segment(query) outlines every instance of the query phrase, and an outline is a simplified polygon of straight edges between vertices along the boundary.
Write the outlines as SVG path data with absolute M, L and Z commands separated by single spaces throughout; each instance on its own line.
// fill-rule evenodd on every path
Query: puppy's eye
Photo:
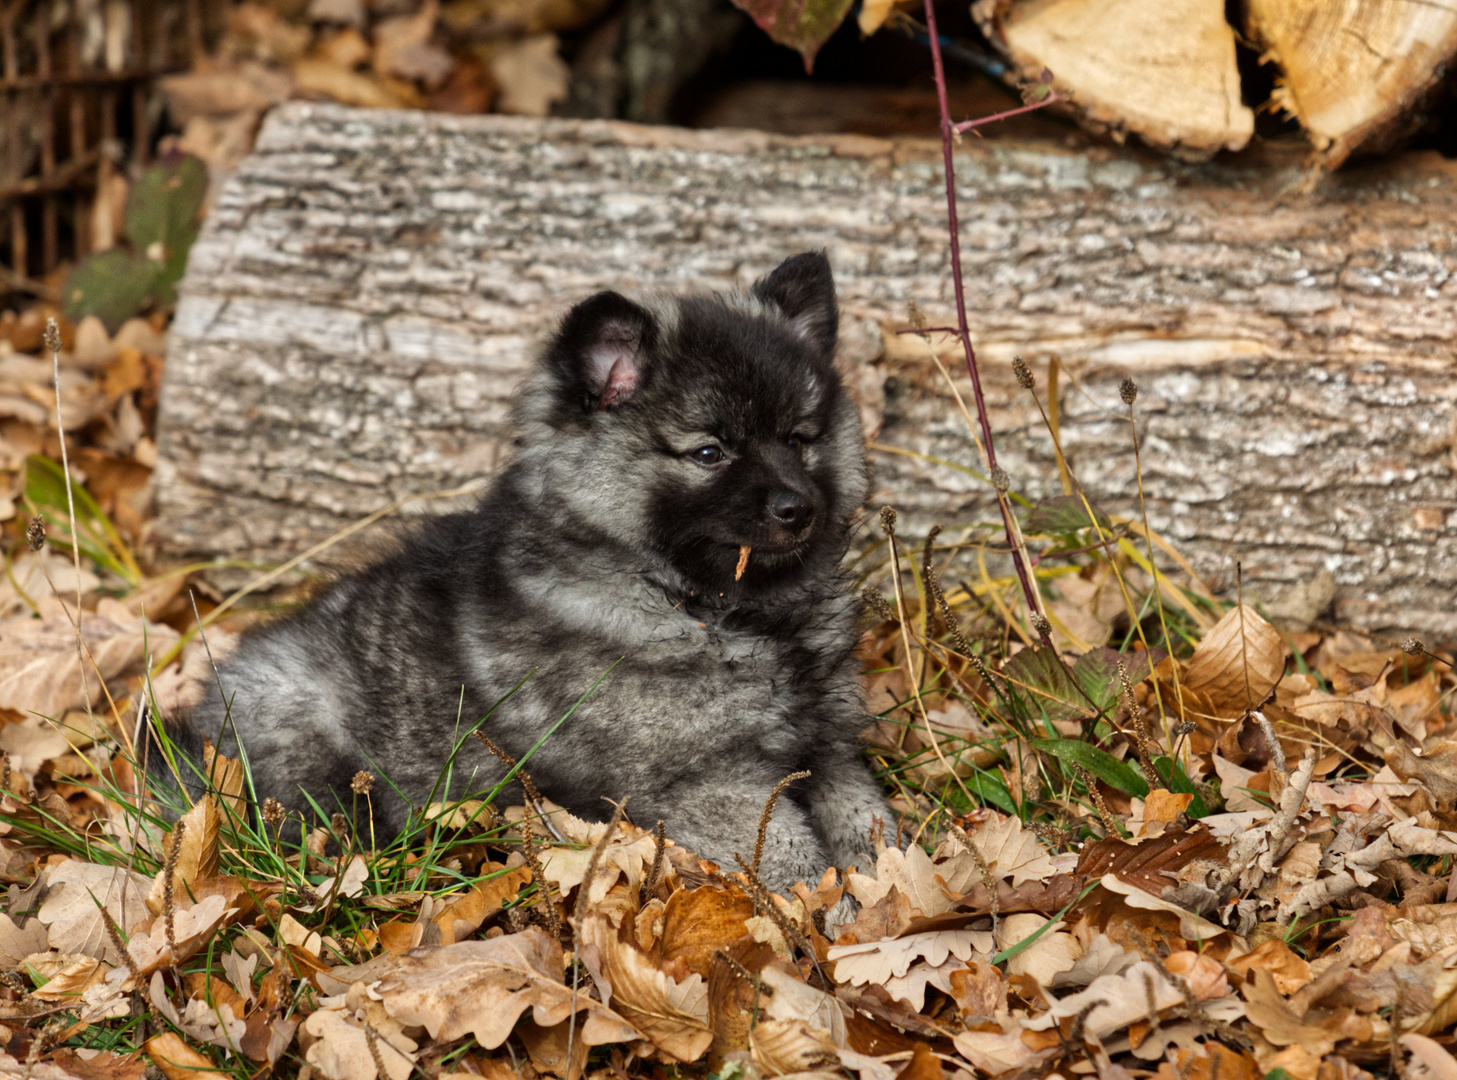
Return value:
M 790 435 L 786 441 L 787 445 L 792 449 L 801 449 L 811 441 L 808 437 L 802 434 L 796 433 Z
M 726 456 L 721 449 L 713 445 L 706 445 L 692 451 L 687 455 L 693 461 L 704 466 L 710 466 L 718 464 L 726 460 Z

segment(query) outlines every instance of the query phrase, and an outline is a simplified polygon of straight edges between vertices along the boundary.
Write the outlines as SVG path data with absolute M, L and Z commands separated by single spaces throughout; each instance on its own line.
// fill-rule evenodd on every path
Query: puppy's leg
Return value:
M 718 864 L 726 873 L 738 872 L 735 854 L 752 861 L 760 817 L 774 783 L 731 776 L 676 784 L 654 802 L 663 809 L 657 811 L 645 798 L 634 798 L 629 810 L 640 824 L 659 816 L 665 819 L 669 836 L 677 843 Z M 815 882 L 830 862 L 808 813 L 792 799 L 780 797 L 769 825 L 758 873 L 771 890 L 785 894 L 796 881 Z
M 862 872 L 871 867 L 865 857 L 871 850 L 870 836 L 876 817 L 884 823 L 887 837 L 895 837 L 895 820 L 879 784 L 861 759 L 856 745 L 847 741 L 827 749 L 825 755 L 814 763 L 805 796 L 816 832 L 825 849 L 831 864 L 841 869 L 854 862 Z

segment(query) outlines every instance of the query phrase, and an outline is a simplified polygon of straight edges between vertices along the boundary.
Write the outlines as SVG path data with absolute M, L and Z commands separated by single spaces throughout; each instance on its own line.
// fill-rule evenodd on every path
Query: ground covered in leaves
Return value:
M 463 803 L 422 807 L 408 835 L 384 847 L 342 817 L 292 824 L 254 802 L 241 764 L 215 758 L 211 791 L 173 824 L 140 794 L 128 751 L 143 700 L 163 712 L 189 699 L 236 636 L 229 603 L 189 570 L 143 574 L 150 415 L 163 351 L 157 326 L 136 320 L 111 337 L 95 322 L 65 332 L 60 390 L 77 479 L 75 528 L 43 403 L 50 358 L 21 336 L 0 365 L 19 403 L 1 423 L 11 475 L 6 573 L 0 584 L 0 870 L 9 889 L 0 920 L 0 1075 L 48 1080 L 277 1074 L 347 1080 L 447 1076 L 845 1075 L 884 1080 L 962 1076 L 1342 1080 L 1366 1074 L 1457 1079 L 1450 1048 L 1457 1015 L 1457 806 L 1451 655 L 1434 644 L 1377 642 L 1344 631 L 1281 632 L 1250 605 L 1222 606 L 1166 552 L 1153 574 L 1155 537 L 1065 495 L 1018 517 L 1048 611 L 1029 620 L 1017 613 L 1017 582 L 987 572 L 985 529 L 906 546 L 893 536 L 893 514 L 854 561 L 873 615 L 864 641 L 871 759 L 893 792 L 896 812 L 858 865 L 772 896 L 748 869 L 707 864 L 643 822 L 584 823 L 535 794 L 527 807 L 500 807 L 489 790 Z M 363 810 L 380 779 L 361 774 L 350 797 Z

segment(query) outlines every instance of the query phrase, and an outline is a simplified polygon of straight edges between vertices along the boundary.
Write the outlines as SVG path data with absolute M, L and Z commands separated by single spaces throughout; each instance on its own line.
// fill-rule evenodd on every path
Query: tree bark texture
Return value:
M 172 336 L 160 421 L 157 540 L 164 554 L 278 560 L 399 497 L 452 487 L 492 471 L 509 445 L 506 421 L 512 389 L 564 308 L 597 289 L 693 291 L 743 285 L 798 250 L 828 248 L 845 312 L 842 351 L 881 445 L 981 469 L 975 443 L 921 337 L 901 335 L 913 300 L 932 327 L 953 323 L 939 145 L 935 143 L 638 127 L 622 123 L 372 112 L 294 102 L 272 113 L 253 153 L 224 187 L 192 255 Z M 969 307 L 1002 464 L 1017 490 L 1034 497 L 1060 492 L 1051 438 L 1008 363 L 1024 355 L 1047 393 L 1047 360 L 1058 359 L 1061 437 L 1075 476 L 1109 512 L 1138 514 L 1135 459 L 1118 382 L 1133 376 L 1148 516 L 1214 585 L 1233 592 L 1237 561 L 1248 593 L 1274 600 L 1326 572 L 1337 582 L 1334 618 L 1366 627 L 1457 635 L 1457 167 L 1435 156 L 1410 156 L 1305 183 L 1297 161 L 1257 156 L 1190 166 L 1125 150 L 1082 152 L 969 139 L 956 155 Z M 996 520 L 988 485 L 920 457 L 874 449 L 875 502 L 896 504 L 908 533 L 937 521 L 951 528 Z M 935 344 L 969 403 L 969 383 L 953 340 Z

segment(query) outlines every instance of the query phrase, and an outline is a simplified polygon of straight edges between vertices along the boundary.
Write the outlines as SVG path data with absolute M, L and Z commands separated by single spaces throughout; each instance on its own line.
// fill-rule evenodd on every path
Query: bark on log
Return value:
M 846 312 L 845 351 L 871 411 L 884 416 L 878 442 L 975 467 L 976 449 L 920 338 L 900 336 L 913 298 L 934 326 L 952 322 L 939 146 L 851 137 L 806 138 L 493 117 L 455 118 L 291 103 L 269 117 L 255 150 L 225 187 L 193 252 L 174 329 L 160 419 L 157 540 L 179 557 L 279 558 L 404 495 L 451 487 L 491 469 L 500 455 L 509 396 L 535 347 L 567 304 L 599 288 L 713 289 L 748 281 L 796 250 L 828 248 Z M 1136 512 L 1135 468 L 1117 382 L 1135 376 L 1148 516 L 1210 577 L 1230 590 L 1239 559 L 1247 591 L 1271 598 L 1328 570 L 1338 584 L 1335 617 L 1367 627 L 1457 634 L 1457 167 L 1434 156 L 1414 156 L 1325 178 L 1313 193 L 1298 193 L 1298 160 L 1187 165 L 1128 152 L 1069 153 L 1055 148 L 968 142 L 957 155 L 970 309 L 1002 461 L 1017 488 L 1034 496 L 1060 490 L 1049 437 L 1007 366 L 1014 353 L 1030 359 L 1045 394 L 1045 359 L 1056 355 L 1078 380 L 1061 384 L 1062 439 L 1076 475 L 1108 511 Z M 893 501 L 909 528 L 992 520 L 988 489 L 964 474 L 897 453 L 875 452 L 876 502 Z

